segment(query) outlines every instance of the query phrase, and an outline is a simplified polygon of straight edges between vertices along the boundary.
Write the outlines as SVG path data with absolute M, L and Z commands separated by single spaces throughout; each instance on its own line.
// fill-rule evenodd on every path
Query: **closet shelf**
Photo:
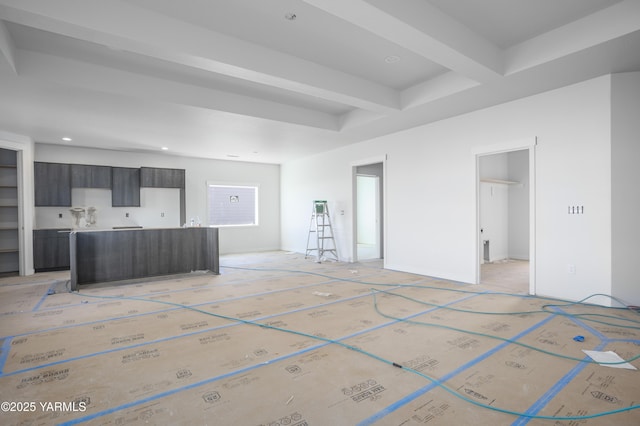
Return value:
M 521 185 L 521 182 L 505 180 L 499 179 L 487 178 L 483 178 L 479 180 L 482 182 L 499 184 L 512 185 Z

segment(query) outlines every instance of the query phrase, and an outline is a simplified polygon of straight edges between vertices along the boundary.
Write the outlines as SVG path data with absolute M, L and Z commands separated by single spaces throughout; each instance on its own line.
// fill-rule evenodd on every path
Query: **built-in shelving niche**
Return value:
M 0 275 L 15 274 L 19 273 L 19 244 L 18 197 L 17 153 L 18 152 L 6 149 L 0 149 Z

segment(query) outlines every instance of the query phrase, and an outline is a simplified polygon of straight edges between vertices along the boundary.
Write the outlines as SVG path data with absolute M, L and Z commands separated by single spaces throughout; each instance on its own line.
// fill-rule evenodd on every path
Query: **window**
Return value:
M 258 224 L 258 186 L 224 185 L 208 184 L 208 222 L 210 226 L 245 226 Z

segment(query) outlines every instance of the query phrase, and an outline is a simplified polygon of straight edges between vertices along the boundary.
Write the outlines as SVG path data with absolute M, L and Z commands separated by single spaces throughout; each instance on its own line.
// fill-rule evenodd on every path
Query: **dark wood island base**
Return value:
M 138 229 L 75 231 L 70 233 L 70 243 L 71 291 L 77 291 L 79 285 L 185 273 L 196 271 L 208 271 L 219 275 L 218 228 L 194 227 L 189 228 Z

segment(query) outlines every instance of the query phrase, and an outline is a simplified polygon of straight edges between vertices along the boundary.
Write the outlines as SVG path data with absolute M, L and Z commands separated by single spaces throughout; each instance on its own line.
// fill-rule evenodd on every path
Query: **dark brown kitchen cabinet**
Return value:
M 35 206 L 71 206 L 71 164 L 66 164 L 39 162 L 34 162 L 34 180 Z
M 112 167 L 112 207 L 140 207 L 140 168 L 134 168 Z
M 59 270 L 66 270 L 70 268 L 69 233 L 70 229 L 43 229 L 33 231 L 33 254 L 34 268 L 36 272 Z
M 175 169 L 159 168 L 141 167 L 141 187 L 168 188 L 184 188 L 185 182 L 185 169 Z
M 73 164 L 71 167 L 71 186 L 74 188 L 99 188 L 110 189 L 112 182 L 112 168 L 109 166 L 103 166 L 87 165 Z
M 194 271 L 208 271 L 219 275 L 219 254 L 218 229 L 207 227 L 186 228 L 137 229 L 73 232 L 70 236 L 70 254 L 71 258 L 70 277 L 70 291 L 77 291 L 79 285 L 115 281 L 120 281 L 166 275 L 188 273 Z

